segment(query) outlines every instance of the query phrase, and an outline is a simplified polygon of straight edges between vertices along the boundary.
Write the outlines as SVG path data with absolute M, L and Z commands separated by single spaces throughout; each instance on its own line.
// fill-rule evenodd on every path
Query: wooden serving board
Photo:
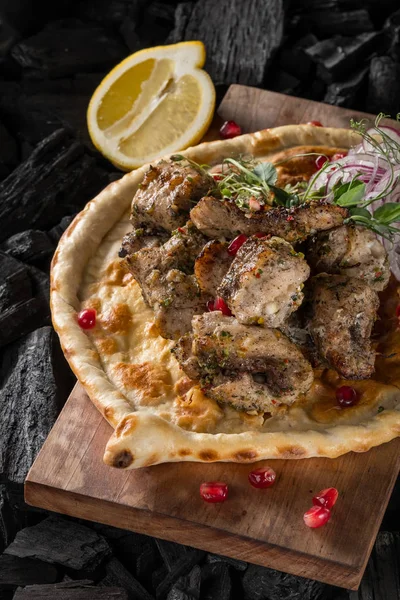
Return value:
M 268 490 L 257 490 L 248 485 L 247 476 L 253 466 L 222 463 L 210 464 L 183 463 L 162 465 L 125 472 L 105 466 L 102 461 L 103 452 L 111 433 L 111 428 L 92 404 L 81 386 L 77 384 L 30 471 L 25 484 L 25 498 L 29 504 L 76 517 L 100 522 L 177 542 L 347 588 L 357 589 L 364 570 L 400 467 L 400 438 L 363 454 L 351 453 L 337 459 L 276 460 L 271 462 L 278 475 L 275 486 Z M 318 120 L 327 126 L 348 126 L 350 116 L 362 117 L 366 115 L 306 100 L 241 86 L 231 86 L 218 111 L 220 118 L 237 120 L 246 132 L 286 124 Z M 310 530 L 303 523 L 303 514 L 310 506 L 313 493 L 330 486 L 336 487 L 341 493 L 330 523 L 321 529 Z M 221 505 L 206 504 L 200 499 L 198 489 L 202 481 L 222 480 L 230 485 L 229 501 Z M 210 135 L 218 123 L 218 116 Z

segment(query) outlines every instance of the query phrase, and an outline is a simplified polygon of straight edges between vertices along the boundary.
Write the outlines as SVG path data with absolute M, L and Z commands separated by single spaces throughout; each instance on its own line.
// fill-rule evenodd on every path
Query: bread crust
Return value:
M 380 339 L 384 354 L 392 357 L 377 360 L 377 374 L 374 379 L 356 384 L 363 400 L 357 406 L 340 411 L 332 400 L 334 387 L 341 381 L 334 371 L 319 372 L 310 394 L 280 415 L 266 421 L 261 415 L 240 414 L 229 407 L 225 409 L 203 395 L 200 389 L 184 376 L 171 352 L 172 343 L 159 337 L 152 321 L 152 313 L 143 303 L 138 286 L 117 257 L 118 244 L 129 229 L 129 211 L 133 196 L 148 166 L 144 166 L 112 183 L 87 205 L 62 236 L 52 262 L 51 277 L 51 304 L 53 324 L 60 338 L 62 349 L 73 371 L 95 405 L 115 430 L 107 445 L 104 457 L 105 464 L 124 469 L 137 468 L 170 461 L 227 462 L 248 463 L 263 459 L 296 459 L 321 456 L 334 458 L 350 451 L 361 452 L 400 436 L 400 361 L 396 355 L 400 342 L 396 321 L 390 320 L 398 299 L 397 283 L 392 283 L 383 303 L 387 325 Z M 326 149 L 344 150 L 359 142 L 358 135 L 349 130 L 297 125 L 269 129 L 227 140 L 204 143 L 181 153 L 201 164 L 216 165 L 228 156 L 250 155 L 259 160 L 272 160 L 297 146 L 312 146 L 322 153 Z M 97 309 L 98 320 L 95 330 L 83 331 L 77 323 L 77 313 L 88 305 Z

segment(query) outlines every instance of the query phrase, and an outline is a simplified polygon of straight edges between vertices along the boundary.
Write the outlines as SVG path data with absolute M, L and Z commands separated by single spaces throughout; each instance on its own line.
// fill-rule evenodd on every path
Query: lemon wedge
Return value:
M 209 75 L 201 69 L 205 61 L 205 49 L 202 42 L 193 41 L 146 49 L 136 52 L 117 65 L 103 80 L 95 91 L 89 104 L 87 115 L 89 133 L 95 147 L 116 166 L 123 170 L 131 170 L 162 156 L 188 147 L 197 143 L 209 127 L 215 107 L 215 88 Z

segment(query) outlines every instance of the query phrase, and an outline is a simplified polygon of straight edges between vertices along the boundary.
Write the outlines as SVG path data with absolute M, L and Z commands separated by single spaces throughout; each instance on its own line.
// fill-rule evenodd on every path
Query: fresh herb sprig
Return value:
M 393 225 L 400 222 L 400 205 L 395 202 L 387 202 L 373 210 L 367 210 L 368 206 L 387 197 L 400 182 L 400 171 L 395 171 L 394 165 L 400 165 L 400 144 L 389 136 L 380 126 L 381 119 L 389 117 L 381 112 L 376 118 L 373 134 L 367 130 L 365 120 L 357 121 L 352 119 L 350 123 L 353 130 L 360 134 L 370 147 L 374 149 L 374 155 L 377 161 L 382 158 L 387 166 L 388 179 L 383 189 L 378 193 L 366 198 L 366 184 L 362 181 L 363 173 L 356 174 L 351 182 L 333 187 L 333 202 L 349 209 L 350 216 L 345 222 L 361 225 L 388 239 L 400 233 L 400 228 Z M 400 121 L 400 114 L 397 114 L 397 121 Z
M 388 239 L 400 233 L 400 227 L 396 227 L 394 223 L 400 223 L 400 204 L 393 202 L 387 202 L 373 211 L 366 209 L 373 203 L 387 197 L 400 182 L 400 169 L 395 171 L 394 165 L 400 165 L 400 144 L 389 136 L 380 126 L 381 120 L 389 116 L 381 113 L 376 118 L 373 134 L 367 129 L 365 120 L 356 121 L 351 118 L 350 127 L 365 140 L 372 150 L 371 159 L 384 159 L 389 176 L 384 188 L 378 194 L 366 198 L 367 187 L 363 170 L 356 171 L 350 181 L 344 183 L 341 178 L 328 193 L 325 187 L 315 190 L 315 183 L 322 173 L 332 167 L 332 163 L 328 161 L 315 174 L 308 183 L 300 182 L 293 186 L 289 184 L 282 188 L 275 186 L 278 177 L 276 167 L 295 158 L 313 155 L 319 156 L 319 153 L 303 153 L 290 156 L 275 164 L 266 162 L 258 163 L 252 159 L 242 158 L 225 158 L 222 164 L 221 172 L 215 182 L 216 191 L 224 198 L 234 202 L 244 211 L 252 210 L 252 198 L 260 207 L 267 206 L 281 206 L 288 208 L 318 200 L 326 200 L 349 210 L 349 216 L 344 222 L 361 225 Z M 202 174 L 208 173 L 210 166 L 200 165 L 182 155 L 174 155 L 170 158 L 175 161 L 185 161 Z M 334 163 L 337 170 L 343 169 L 343 174 L 350 172 L 344 169 L 344 165 L 339 160 Z M 400 122 L 400 112 L 396 120 Z
M 274 205 L 274 199 L 273 188 L 277 178 L 277 172 L 275 167 L 270 163 L 262 163 L 256 164 L 253 160 L 227 158 L 222 162 L 221 173 L 217 174 L 216 183 L 218 189 L 222 197 L 231 199 L 236 203 L 239 208 L 247 210 L 251 209 L 251 199 L 257 201 L 260 206 L 267 205 Z

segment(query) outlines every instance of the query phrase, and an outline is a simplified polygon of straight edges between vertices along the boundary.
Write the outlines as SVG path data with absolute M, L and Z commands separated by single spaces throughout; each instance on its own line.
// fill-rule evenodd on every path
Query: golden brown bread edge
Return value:
M 53 324 L 60 338 L 62 349 L 73 371 L 97 408 L 115 430 L 107 445 L 103 461 L 110 466 L 127 469 L 136 468 L 171 461 L 193 461 L 208 462 L 223 461 L 247 463 L 262 459 L 279 458 L 305 458 L 315 456 L 336 457 L 350 451 L 363 452 L 400 435 L 400 410 L 388 410 L 359 425 L 343 425 L 321 431 L 261 432 L 250 431 L 238 434 L 211 434 L 186 431 L 155 415 L 134 411 L 126 398 L 111 382 L 102 368 L 100 356 L 87 335 L 77 324 L 76 314 L 80 309 L 78 294 L 85 267 L 90 257 L 97 251 L 104 237 L 129 209 L 132 198 L 148 166 L 146 165 L 108 186 L 79 213 L 62 237 L 52 261 L 51 274 L 51 305 Z M 359 136 L 348 129 L 323 128 L 306 125 L 291 125 L 244 135 L 233 139 L 204 143 L 180 153 L 200 163 L 216 164 L 228 156 L 250 155 L 257 159 L 264 159 L 286 149 L 306 145 L 346 149 L 360 141 Z

